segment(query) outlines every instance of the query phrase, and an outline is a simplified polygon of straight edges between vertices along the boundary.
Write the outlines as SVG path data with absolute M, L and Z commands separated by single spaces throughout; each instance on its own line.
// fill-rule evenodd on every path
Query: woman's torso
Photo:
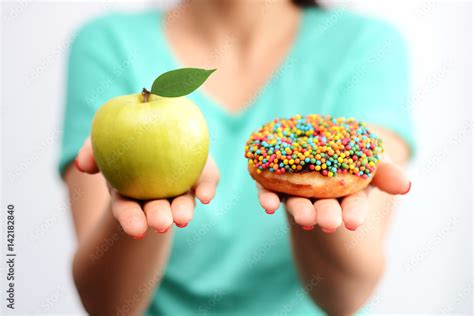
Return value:
M 148 314 L 279 314 L 306 315 L 320 311 L 311 301 L 300 285 L 291 253 L 286 219 L 283 208 L 270 216 L 259 206 L 255 184 L 247 172 L 247 162 L 243 155 L 246 138 L 260 125 L 277 117 L 284 117 L 300 114 L 318 113 L 355 115 L 364 111 L 360 104 L 353 110 L 339 106 L 338 97 L 348 88 L 343 84 L 353 70 L 351 59 L 354 55 L 353 49 L 363 37 L 372 21 L 341 11 L 325 11 L 318 9 L 308 9 L 303 12 L 297 36 L 288 54 L 270 79 L 244 109 L 236 114 L 227 111 L 204 93 L 197 91 L 189 96 L 200 108 L 208 122 L 211 141 L 210 151 L 220 169 L 221 179 L 216 196 L 210 205 L 198 205 L 192 222 L 185 229 L 176 229 L 171 253 L 164 276 L 148 310 Z M 117 61 L 113 79 L 103 81 L 105 87 L 117 81 L 125 82 L 123 94 L 140 92 L 143 87 L 149 87 L 158 74 L 181 66 L 173 56 L 163 32 L 163 16 L 159 12 L 129 14 L 112 14 L 94 21 L 95 27 L 107 33 L 106 37 L 111 43 L 109 52 Z

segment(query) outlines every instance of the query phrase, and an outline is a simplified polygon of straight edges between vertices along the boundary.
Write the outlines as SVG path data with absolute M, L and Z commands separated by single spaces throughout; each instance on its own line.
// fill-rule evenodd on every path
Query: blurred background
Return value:
M 472 260 L 472 135 L 474 124 L 472 112 L 472 2 L 466 1 L 324 1 L 328 7 L 338 6 L 391 21 L 404 35 L 410 48 L 413 78 L 413 95 L 406 109 L 415 117 L 417 153 L 409 168 L 413 186 L 409 195 L 399 200 L 387 241 L 387 269 L 383 280 L 369 303 L 369 312 L 376 314 L 420 313 L 437 314 L 472 314 L 473 289 Z M 113 1 L 73 2 L 7 1 L 1 3 L 1 99 L 2 229 L 4 233 L 7 204 L 14 204 L 16 212 L 16 314 L 59 314 L 78 315 L 84 312 L 74 288 L 70 271 L 75 239 L 65 191 L 57 172 L 65 76 L 64 68 L 72 33 L 85 21 L 108 10 L 141 10 L 152 7 L 164 8 L 176 2 L 171 0 L 141 3 Z M 0 266 L 2 293 L 5 289 L 5 263 Z M 6 233 L 1 234 L 2 253 L 6 244 Z M 9 312 L 2 303 L 1 314 Z

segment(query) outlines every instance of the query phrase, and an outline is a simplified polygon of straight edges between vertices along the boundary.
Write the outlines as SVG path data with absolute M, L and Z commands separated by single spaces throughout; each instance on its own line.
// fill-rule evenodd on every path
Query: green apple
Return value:
M 187 191 L 195 184 L 203 169 L 208 156 L 209 142 L 209 134 L 205 119 L 198 107 L 186 97 L 162 97 L 147 93 L 127 95 L 114 98 L 103 105 L 96 113 L 92 125 L 91 138 L 95 158 L 100 170 L 110 185 L 123 195 L 129 197 L 142 200 L 174 197 Z

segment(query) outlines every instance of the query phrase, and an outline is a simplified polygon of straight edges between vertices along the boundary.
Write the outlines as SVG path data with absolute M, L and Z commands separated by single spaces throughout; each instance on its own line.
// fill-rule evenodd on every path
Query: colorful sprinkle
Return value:
M 365 179 L 370 178 L 378 162 L 383 151 L 382 141 L 373 133 L 366 128 L 366 124 L 351 118 L 335 118 L 312 114 L 304 117 L 297 115 L 287 119 L 276 119 L 266 124 L 250 136 L 245 147 L 245 156 L 250 164 L 256 167 L 258 173 L 268 170 L 277 174 L 289 173 L 318 172 L 324 176 L 335 177 L 339 174 L 351 174 Z

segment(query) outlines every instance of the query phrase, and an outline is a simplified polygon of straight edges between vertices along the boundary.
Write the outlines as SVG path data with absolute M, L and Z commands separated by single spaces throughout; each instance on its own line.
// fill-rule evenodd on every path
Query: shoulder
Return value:
M 371 35 L 394 36 L 400 36 L 400 33 L 395 26 L 388 22 L 378 18 L 363 15 L 349 11 L 345 9 L 314 9 L 305 9 L 305 14 L 309 30 L 308 34 L 314 37 L 323 36 L 327 36 L 338 39 L 348 39 L 357 40 Z
M 343 77 L 348 73 L 367 66 L 387 65 L 391 67 L 398 64 L 403 69 L 407 63 L 408 57 L 405 41 L 395 26 L 377 18 L 365 16 L 342 9 L 305 9 L 305 14 L 303 31 L 304 43 L 301 53 L 304 60 L 311 62 L 315 65 L 314 69 L 319 73 L 336 80 L 342 76 Z M 377 63 L 372 62 L 375 59 Z
M 366 54 L 368 51 L 372 51 L 385 46 L 392 48 L 404 50 L 406 45 L 403 37 L 397 28 L 393 25 L 387 22 L 377 18 L 365 16 L 342 9 L 306 9 L 305 14 L 306 18 L 304 34 L 307 41 L 327 52 L 339 54 L 341 58 L 349 54 L 353 57 Z
M 99 46 L 109 43 L 116 43 L 119 41 L 135 36 L 140 37 L 140 30 L 147 26 L 152 22 L 158 23 L 157 22 L 161 15 L 161 13 L 154 11 L 145 11 L 130 13 L 116 11 L 95 17 L 87 21 L 78 28 L 74 33 L 72 41 L 73 46 L 96 45 Z

